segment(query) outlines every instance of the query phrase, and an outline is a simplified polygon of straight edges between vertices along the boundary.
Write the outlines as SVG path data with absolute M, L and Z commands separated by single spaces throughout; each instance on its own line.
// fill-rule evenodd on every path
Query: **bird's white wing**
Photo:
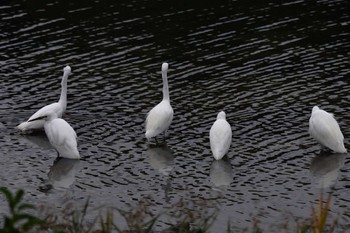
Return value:
M 43 128 L 44 126 L 44 120 L 38 120 L 30 122 L 27 122 L 30 120 L 43 116 L 47 115 L 47 113 L 55 112 L 57 115 L 57 117 L 61 117 L 63 113 L 64 109 L 62 107 L 59 103 L 52 103 L 52 104 L 44 106 L 33 114 L 27 121 L 21 123 L 21 124 L 16 127 L 22 131 L 25 131 Z
M 76 140 L 77 136 L 73 128 L 64 120 L 60 118 L 55 118 L 57 119 L 52 120 L 52 122 L 46 126 L 48 128 L 45 131 L 52 145 L 60 152 L 62 152 L 76 150 L 77 144 Z
M 211 149 L 215 157 L 221 157 L 225 155 L 229 149 L 232 139 L 232 132 L 231 128 L 229 124 L 226 120 L 225 120 L 220 119 L 216 120 L 211 128 L 210 133 L 210 143 Z
M 58 104 L 60 103 L 53 103 L 49 105 L 47 105 L 45 106 L 40 109 L 31 116 L 28 120 L 30 120 L 43 116 L 47 115 L 49 113 L 55 112 L 57 115 L 57 117 L 61 117 L 63 113 L 62 107 Z
M 335 151 L 336 151 L 339 146 L 339 145 L 343 145 L 343 140 L 344 138 L 342 133 L 337 122 L 334 118 L 333 115 L 322 110 L 312 113 L 312 117 L 310 119 L 310 134 L 321 144 Z
M 172 121 L 173 117 L 173 110 L 169 103 L 165 101 L 162 101 L 162 102 L 155 106 L 149 113 L 146 120 L 146 132 L 148 132 L 153 136 L 155 136 L 163 132 L 168 129 Z

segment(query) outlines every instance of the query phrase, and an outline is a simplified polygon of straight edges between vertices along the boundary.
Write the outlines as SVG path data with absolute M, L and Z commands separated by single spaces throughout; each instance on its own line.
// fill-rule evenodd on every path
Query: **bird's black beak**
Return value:
M 40 120 L 47 118 L 47 116 L 43 116 L 29 120 L 27 121 L 30 122 Z

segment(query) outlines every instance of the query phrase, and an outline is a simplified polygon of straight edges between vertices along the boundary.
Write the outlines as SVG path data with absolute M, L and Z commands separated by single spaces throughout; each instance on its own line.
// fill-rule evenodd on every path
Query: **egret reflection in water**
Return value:
M 58 158 L 51 167 L 49 172 L 48 175 L 49 183 L 55 188 L 59 189 L 61 188 L 66 189 L 68 188 L 74 183 L 76 174 L 79 170 L 80 165 L 79 167 L 80 160 L 63 158 Z
M 323 188 L 327 188 L 335 184 L 339 176 L 341 167 L 344 165 L 346 154 L 340 153 L 334 154 L 330 152 L 322 152 L 312 159 L 310 167 L 310 171 L 312 176 L 312 179 L 316 187 L 323 189 Z
M 42 149 L 47 150 L 53 149 L 53 147 L 50 143 L 45 133 L 43 132 L 38 133 L 34 134 L 26 134 L 22 135 L 26 140 Z
M 3 50 L 0 69 L 2 76 L 0 110 L 1 145 L 0 184 L 11 189 L 26 189 L 26 201 L 32 204 L 55 203 L 62 199 L 62 192 L 55 189 L 46 194 L 37 189 L 44 181 L 48 183 L 47 174 L 55 156 L 54 150 L 45 151 L 28 142 L 15 131 L 14 127 L 44 105 L 58 101 L 60 88 L 59 83 L 63 64 L 69 63 L 76 73 L 68 78 L 68 121 L 79 134 L 79 148 L 83 158 L 73 184 L 65 191 L 74 193 L 74 202 L 82 207 L 90 196 L 92 208 L 108 205 L 123 209 L 134 205 L 136 200 L 143 197 L 152 197 L 152 212 L 159 213 L 181 199 L 188 201 L 206 200 L 209 207 L 218 204 L 222 207 L 210 230 L 212 232 L 226 232 L 229 217 L 235 233 L 250 230 L 256 216 L 262 232 L 271 232 L 272 225 L 276 226 L 275 232 L 294 232 L 296 228 L 281 231 L 287 223 L 310 216 L 310 201 L 314 201 L 315 183 L 311 182 L 310 162 L 319 152 L 316 140 L 312 140 L 307 131 L 311 109 L 316 103 L 334 113 L 346 138 L 350 134 L 348 113 L 350 85 L 347 76 L 350 72 L 349 58 L 350 50 L 348 1 L 238 1 L 172 2 L 165 7 L 164 1 L 74 1 L 66 2 L 49 0 L 34 4 L 19 0 L 14 4 L 4 3 L 0 12 L 2 21 L 1 46 Z M 160 65 L 166 59 L 169 63 L 169 85 L 171 104 L 175 114 L 169 130 L 170 136 L 166 142 L 174 155 L 173 168 L 166 177 L 153 167 L 146 152 L 148 143 L 145 137 L 144 122 L 148 111 L 162 100 Z M 213 159 L 209 147 L 209 129 L 214 120 L 214 113 L 222 109 L 226 112 L 234 133 L 234 150 L 224 157 L 236 156 L 230 162 L 234 172 L 230 186 L 219 190 L 209 176 Z M 348 182 L 350 169 L 347 157 L 336 185 L 331 208 L 333 213 L 344 213 L 350 202 Z M 165 219 L 159 219 L 152 230 L 161 232 L 171 224 Z M 350 215 L 341 215 L 338 223 L 348 227 Z M 7 211 L 5 198 L 0 198 L 0 212 Z M 88 211 L 86 219 L 96 218 L 96 211 Z M 164 197 L 162 188 L 169 190 L 170 183 L 169 202 Z
M 165 144 L 161 144 L 163 145 L 149 145 L 149 146 L 146 152 L 146 156 L 148 157 L 151 167 L 157 170 L 162 174 L 165 175 L 169 175 L 169 174 L 173 168 L 174 157 L 172 152 L 169 147 Z
M 225 158 L 221 160 L 216 160 L 211 164 L 210 173 L 210 181 L 217 187 L 222 187 L 229 186 L 231 183 L 233 179 L 233 171 L 232 167 L 230 163 L 227 159 L 227 156 L 225 160 Z

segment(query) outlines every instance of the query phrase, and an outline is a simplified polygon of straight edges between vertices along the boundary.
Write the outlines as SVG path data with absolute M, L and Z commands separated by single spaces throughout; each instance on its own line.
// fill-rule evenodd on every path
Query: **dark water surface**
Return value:
M 60 207 L 65 199 L 70 199 L 82 205 L 89 196 L 91 207 L 110 205 L 121 208 L 133 206 L 143 197 L 151 196 L 154 212 L 159 211 L 183 199 L 187 201 L 207 200 L 220 206 L 219 215 L 212 228 L 213 232 L 224 232 L 229 221 L 235 229 L 251 228 L 257 219 L 264 230 L 282 228 L 285 223 L 295 225 L 296 220 L 310 218 L 310 204 L 316 202 L 319 192 L 333 192 L 330 219 L 338 218 L 343 230 L 350 226 L 350 161 L 347 155 L 320 156 L 320 148 L 308 134 L 308 122 L 312 108 L 315 104 L 335 114 L 346 139 L 350 137 L 350 88 L 348 76 L 350 72 L 350 13 L 348 1 L 272 1 L 244 0 L 215 2 L 195 1 L 84 1 L 35 3 L 24 1 L 2 1 L 0 7 L 0 75 L 0 185 L 13 189 L 26 189 L 26 201 Z M 61 161 L 53 166 L 56 154 L 43 135 L 21 136 L 14 127 L 44 105 L 57 101 L 59 97 L 62 72 L 64 65 L 71 65 L 73 73 L 68 79 L 68 106 L 64 117 L 77 132 L 82 159 L 78 161 Z M 149 147 L 144 136 L 144 122 L 147 112 L 160 101 L 162 84 L 160 68 L 163 61 L 169 62 L 169 82 L 171 103 L 175 112 L 166 148 Z M 233 140 L 227 159 L 215 163 L 209 145 L 209 130 L 220 110 L 225 110 L 233 131 Z M 168 225 L 163 218 L 155 228 L 164 230 Z M 0 196 L 0 212 L 5 212 L 4 198 Z M 348 139 L 345 146 L 350 149 Z M 47 190 L 50 184 L 54 189 Z

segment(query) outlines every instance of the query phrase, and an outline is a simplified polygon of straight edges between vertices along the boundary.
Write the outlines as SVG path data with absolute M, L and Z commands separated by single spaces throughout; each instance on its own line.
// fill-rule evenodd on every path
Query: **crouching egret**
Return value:
M 220 111 L 217 116 L 217 119 L 212 126 L 210 130 L 210 145 L 213 155 L 216 160 L 220 160 L 228 151 L 231 144 L 232 138 L 232 132 L 230 124 L 226 121 L 226 115 L 224 111 Z
M 163 100 L 150 111 L 147 116 L 146 123 L 146 131 L 145 135 L 148 140 L 150 140 L 150 138 L 155 137 L 160 134 L 166 131 L 169 127 L 172 121 L 173 117 L 173 110 L 170 104 L 169 92 L 168 83 L 167 77 L 168 63 L 163 63 L 161 69 L 162 73 L 163 85 Z
M 44 126 L 44 120 L 40 120 L 32 121 L 32 120 L 45 115 L 49 112 L 55 112 L 57 116 L 58 117 L 62 117 L 63 114 L 66 109 L 67 103 L 67 81 L 68 77 L 71 73 L 71 68 L 70 66 L 66 66 L 63 70 L 64 72 L 61 83 L 61 93 L 59 101 L 43 107 L 36 112 L 25 122 L 23 122 L 16 127 L 23 132 L 28 132 L 34 130 L 42 129 Z
M 313 106 L 312 113 L 309 122 L 309 132 L 312 137 L 319 143 L 324 147 L 326 147 L 332 150 L 337 153 L 348 153 L 343 143 L 344 137 L 341 131 L 337 122 L 334 118 L 332 114 L 320 109 L 318 106 Z
M 57 114 L 52 111 L 51 112 L 47 112 L 43 115 L 33 119 L 29 120 L 29 122 L 32 122 L 40 120 L 44 120 L 44 129 L 47 136 L 49 140 L 52 145 L 57 151 L 59 156 L 64 158 L 75 159 L 79 159 L 80 157 L 77 147 L 77 137 L 76 133 L 72 127 L 63 119 L 57 118 Z

